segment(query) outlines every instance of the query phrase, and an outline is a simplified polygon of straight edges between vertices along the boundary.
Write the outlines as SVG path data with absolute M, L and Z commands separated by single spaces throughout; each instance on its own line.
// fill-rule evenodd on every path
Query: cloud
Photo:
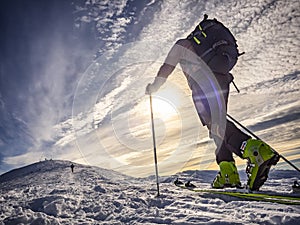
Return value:
M 255 131 L 264 130 L 277 126 L 279 126 L 283 124 L 287 124 L 292 122 L 296 123 L 297 121 L 299 124 L 300 120 L 300 108 L 293 108 L 289 110 L 291 111 L 286 112 L 286 114 L 281 113 L 280 115 L 273 115 L 272 118 L 268 119 L 264 119 L 264 121 L 256 123 L 255 125 L 248 127 L 252 130 L 257 130 Z
M 55 135 L 54 125 L 64 118 L 71 115 L 71 104 L 70 100 L 73 94 L 74 87 L 78 78 L 77 73 L 81 71 L 85 61 L 91 54 L 84 44 L 85 40 L 77 40 L 73 31 L 72 9 L 68 2 L 53 1 L 49 2 L 42 1 L 38 3 L 33 1 L 27 1 L 25 5 L 23 2 L 3 3 L 1 9 L 2 20 L 0 25 L 6 31 L 5 35 L 1 35 L 1 45 L 2 53 L 0 93 L 2 97 L 1 112 L 1 119 L 0 124 L 5 136 L 2 132 L 3 143 L 1 147 L 5 153 L 6 157 L 24 154 L 29 151 L 47 151 Z M 45 13 L 41 8 L 48 8 Z M 29 7 L 24 11 L 22 7 Z M 3 9 L 6 12 L 2 14 Z M 77 63 L 79 59 L 81 63 Z
M 233 71 L 237 85 L 243 93 L 239 95 L 233 94 L 230 100 L 230 112 L 248 126 L 257 131 L 269 140 L 275 140 L 277 135 L 284 137 L 282 141 L 286 144 L 291 132 L 298 138 L 300 132 L 295 128 L 299 124 L 297 111 L 299 87 L 299 39 L 297 39 L 299 21 L 297 16 L 299 1 L 294 0 L 287 3 L 283 1 L 250 1 L 218 1 L 211 2 L 181 1 L 180 3 L 171 1 L 138 1 L 87 1 L 82 4 L 75 4 L 75 23 L 67 12 L 71 9 L 59 1 L 49 4 L 50 13 L 45 16 L 35 12 L 42 4 L 33 4 L 28 11 L 21 12 L 10 6 L 19 22 L 22 18 L 34 27 L 22 27 L 22 23 L 8 23 L 9 27 L 18 26 L 19 34 L 24 34 L 22 41 L 13 36 L 7 38 L 5 45 L 11 37 L 16 38 L 8 45 L 15 51 L 5 56 L 6 60 L 1 63 L 1 82 L 0 107 L 5 106 L 1 125 L 7 133 L 26 141 L 16 142 L 12 149 L 13 155 L 2 155 L 7 162 L 16 165 L 27 157 L 34 157 L 33 152 L 41 152 L 45 155 L 55 154 L 60 157 L 72 158 L 93 163 L 101 163 L 111 168 L 121 167 L 133 172 L 135 162 L 145 163 L 152 157 L 137 151 L 143 148 L 151 142 L 147 133 L 149 118 L 142 111 L 134 112 L 143 101 L 145 85 L 153 80 L 168 51 L 177 38 L 185 38 L 202 18 L 202 14 L 206 12 L 210 18 L 216 17 L 231 29 L 236 36 L 240 50 L 247 52 L 239 60 Z M 190 148 L 213 157 L 213 151 L 200 141 L 193 138 L 201 125 L 192 104 L 186 83 L 179 69 L 168 80 L 167 85 L 174 86 L 178 85 L 181 89 L 181 98 L 189 99 L 180 110 L 181 116 L 187 119 L 184 124 L 179 156 L 190 156 Z M 165 172 L 169 168 L 176 169 L 173 162 L 179 159 L 172 157 L 172 143 L 179 141 L 174 128 L 167 136 L 161 153 L 165 159 Z M 205 159 L 196 154 L 187 165 L 195 166 L 199 160 L 206 165 Z M 157 133 L 162 137 L 175 123 L 171 123 Z M 7 149 L 8 138 L 0 139 L 0 146 Z M 207 135 L 206 130 L 201 132 L 199 139 L 203 140 Z M 152 172 L 150 168 L 143 167 L 144 175 Z M 5 87 L 3 77 L 10 80 Z M 19 121 L 4 125 L 4 121 Z M 9 76 L 2 73 L 10 68 Z M 18 55 L 17 59 L 11 60 L 13 54 Z M 18 40 L 16 47 L 11 44 Z M 22 129 L 17 132 L 14 126 Z M 148 123 L 142 118 L 148 118 Z M 22 50 L 22 55 L 17 54 Z

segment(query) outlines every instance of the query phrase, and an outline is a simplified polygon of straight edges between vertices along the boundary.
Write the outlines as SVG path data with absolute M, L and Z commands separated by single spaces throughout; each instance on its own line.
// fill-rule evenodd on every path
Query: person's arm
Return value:
M 160 68 L 154 81 L 152 84 L 148 84 L 148 85 L 146 88 L 146 93 L 149 94 L 150 94 L 157 91 L 165 82 L 168 77 L 173 71 L 180 60 L 181 59 L 182 49 L 177 46 L 179 46 L 179 42 L 183 41 L 182 40 L 178 40 L 173 46 L 169 52 L 163 64 Z

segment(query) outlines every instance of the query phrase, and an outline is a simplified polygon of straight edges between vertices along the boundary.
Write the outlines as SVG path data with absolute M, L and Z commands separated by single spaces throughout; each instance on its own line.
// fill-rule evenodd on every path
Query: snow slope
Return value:
M 200 196 L 198 194 L 176 188 L 172 183 L 176 176 L 185 179 L 190 179 L 198 182 L 207 187 L 217 171 L 188 171 L 173 176 L 160 178 L 161 197 L 156 197 L 156 186 L 154 177 L 142 178 L 134 178 L 109 170 L 79 164 L 75 164 L 74 173 L 70 169 L 71 162 L 65 161 L 48 160 L 14 170 L 0 176 L 0 225 L 21 224 L 146 224 L 272 224 L 299 224 L 300 218 L 300 206 L 290 206 L 273 203 L 255 202 L 224 198 L 211 198 Z M 263 189 L 275 189 L 285 192 L 290 191 L 290 185 L 298 176 L 297 172 L 285 170 L 271 172 L 269 179 Z M 244 181 L 245 177 L 241 171 L 241 176 Z

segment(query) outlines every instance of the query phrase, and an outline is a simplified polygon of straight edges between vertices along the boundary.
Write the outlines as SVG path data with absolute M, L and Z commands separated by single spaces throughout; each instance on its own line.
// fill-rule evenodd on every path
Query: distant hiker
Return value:
M 74 164 L 71 164 L 70 168 L 71 167 L 72 174 L 74 171 Z
M 147 85 L 146 90 L 146 94 L 150 94 L 156 92 L 164 83 L 168 77 L 179 63 L 191 89 L 193 102 L 203 126 L 207 127 L 209 131 L 209 135 L 214 141 L 217 147 L 216 154 L 216 160 L 220 168 L 220 171 L 212 183 L 212 187 L 216 188 L 233 187 L 240 187 L 241 184 L 233 155 L 234 153 L 241 158 L 249 161 L 246 169 L 248 176 L 248 185 L 251 190 L 258 190 L 267 179 L 269 170 L 271 165 L 275 165 L 279 159 L 279 156 L 273 152 L 267 144 L 260 140 L 255 140 L 240 130 L 230 121 L 226 119 L 229 90 L 229 85 L 233 81 L 233 77 L 230 71 L 236 63 L 238 56 L 243 55 L 238 52 L 236 41 L 231 32 L 220 22 L 215 19 L 211 20 L 206 14 L 204 18 L 187 38 L 178 40 L 172 47 L 167 56 L 164 63 L 160 68 L 153 83 Z M 207 72 L 209 68 L 213 72 Z

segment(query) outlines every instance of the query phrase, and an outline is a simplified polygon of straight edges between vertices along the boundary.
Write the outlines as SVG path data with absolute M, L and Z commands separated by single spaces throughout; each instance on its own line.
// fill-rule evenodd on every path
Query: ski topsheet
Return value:
M 296 205 L 300 205 L 300 196 L 298 196 L 287 194 L 272 192 L 251 192 L 247 189 L 221 189 L 199 188 L 195 186 L 193 187 L 187 187 L 183 184 L 174 184 L 178 187 L 201 194 L 202 196 L 206 195 L 211 196 L 227 196 L 240 199 L 252 201 L 259 201 L 277 203 L 281 204 Z

